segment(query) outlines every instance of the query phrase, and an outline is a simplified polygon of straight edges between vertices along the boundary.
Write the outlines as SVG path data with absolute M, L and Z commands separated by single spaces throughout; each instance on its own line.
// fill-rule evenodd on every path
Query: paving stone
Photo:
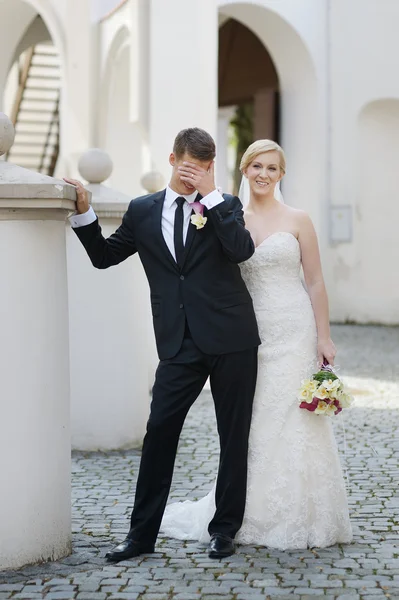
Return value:
M 241 580 L 245 579 L 245 575 L 242 573 L 224 573 L 218 577 L 218 580 L 222 581 L 229 580 Z
M 145 597 L 142 594 L 134 592 L 127 593 L 125 592 L 120 592 L 116 593 L 113 593 L 111 596 L 112 600 L 140 600 Z M 93 598 L 87 599 L 90 600 L 96 600 L 95 596 L 91 597 Z
M 273 587 L 271 588 L 264 588 L 263 590 L 263 594 L 267 596 L 279 596 L 288 595 L 288 593 L 294 591 L 294 587 L 289 588 L 281 589 L 277 587 Z M 259 594 L 259 590 L 255 590 L 257 591 L 255 592 Z
M 338 580 L 328 580 L 313 582 L 315 581 L 311 580 L 311 586 L 317 588 L 338 588 L 343 586 L 343 585 L 342 581 Z
M 296 598 L 300 598 L 300 600 L 333 600 L 333 596 L 327 594 L 320 595 L 320 591 L 316 594 L 312 594 L 297 596 L 293 596 Z
M 251 594 L 250 598 L 252 599 L 250 600 L 266 600 L 270 597 L 263 594 L 259 594 L 259 590 L 256 594 Z M 248 600 L 248 596 L 245 594 L 238 594 L 235 596 L 231 596 L 231 599 L 244 600 Z M 292 600 L 292 596 L 291 595 L 290 600 Z
M 52 586 L 51 589 L 52 592 L 66 592 L 75 591 L 75 590 L 77 586 L 66 584 L 64 585 L 60 585 Z M 50 586 L 46 585 L 41 586 L 45 589 L 46 589 Z
M 377 582 L 372 580 L 366 580 L 363 579 L 359 580 L 347 580 L 346 583 L 346 587 L 362 589 L 372 588 L 377 586 Z
M 69 592 L 50 592 L 45 595 L 46 600 L 73 600 L 75 596 L 74 592 L 73 591 Z
M 275 586 L 279 587 L 280 583 L 277 579 L 271 579 L 267 578 L 269 579 L 252 580 L 252 585 L 257 588 L 266 588 Z
M 142 595 L 140 600 L 165 600 L 165 595 L 163 594 L 151 593 L 147 593 Z
M 201 600 L 222 600 L 223 597 L 223 600 L 235 600 L 236 596 L 235 596 L 228 594 L 224 596 L 207 594 L 203 594 L 205 595 L 201 595 Z
M 321 589 L 301 588 L 296 588 L 293 590 L 295 595 L 296 594 L 302 596 L 307 596 L 305 595 L 312 596 L 314 599 L 314 596 L 321 595 L 320 590 Z
M 21 600 L 42 600 L 42 593 L 37 593 L 30 592 L 26 593 L 19 593 L 11 597 Z

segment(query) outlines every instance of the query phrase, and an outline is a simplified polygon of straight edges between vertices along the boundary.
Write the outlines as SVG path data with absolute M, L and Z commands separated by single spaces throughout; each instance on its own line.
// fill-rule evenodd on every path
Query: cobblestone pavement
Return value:
M 349 478 L 350 504 L 355 536 L 353 543 L 321 550 L 283 552 L 257 547 L 241 546 L 232 558 L 218 561 L 208 559 L 204 546 L 160 538 L 156 554 L 113 565 L 106 564 L 103 557 L 106 550 L 126 533 L 139 461 L 139 451 L 85 454 L 79 453 L 73 455 L 73 555 L 64 560 L 14 571 L 0 572 L 0 600 L 18 599 L 77 600 L 233 600 L 296 599 L 301 600 L 321 598 L 347 600 L 399 599 L 399 328 L 334 326 L 334 338 L 340 350 L 338 361 L 357 398 L 356 406 L 345 415 L 346 445 L 342 427 L 337 418 L 336 432 Z M 213 411 L 209 393 L 205 392 L 191 411 L 182 436 L 173 484 L 171 499 L 201 496 L 208 491 L 215 476 L 217 461 L 217 444 Z

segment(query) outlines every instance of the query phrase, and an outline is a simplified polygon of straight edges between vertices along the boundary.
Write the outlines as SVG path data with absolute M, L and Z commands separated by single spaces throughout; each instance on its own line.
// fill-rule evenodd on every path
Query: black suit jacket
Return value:
M 159 356 L 161 360 L 173 357 L 180 349 L 184 334 L 186 318 L 194 342 L 203 353 L 216 355 L 245 350 L 260 344 L 256 320 L 250 295 L 241 277 L 238 263 L 247 260 L 254 252 L 254 245 L 249 232 L 245 229 L 241 201 L 236 197 L 224 194 L 224 202 L 210 210 L 205 209 L 203 214 L 209 218 L 204 228 L 198 230 L 190 222 L 185 247 L 185 258 L 181 270 L 170 252 L 162 234 L 161 223 L 162 209 L 165 195 L 164 191 L 132 200 L 120 226 L 107 240 L 103 237 L 98 220 L 89 225 L 73 229 L 85 248 L 94 266 L 101 269 L 116 265 L 138 251 L 150 285 L 153 320 Z

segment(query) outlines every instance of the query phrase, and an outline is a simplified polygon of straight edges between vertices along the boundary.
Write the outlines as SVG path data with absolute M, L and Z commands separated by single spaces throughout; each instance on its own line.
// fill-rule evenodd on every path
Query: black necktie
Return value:
M 183 265 L 184 251 L 183 231 L 184 215 L 183 206 L 185 202 L 185 198 L 179 196 L 176 200 L 177 207 L 175 211 L 174 230 L 174 243 L 175 249 L 176 261 L 179 267 Z

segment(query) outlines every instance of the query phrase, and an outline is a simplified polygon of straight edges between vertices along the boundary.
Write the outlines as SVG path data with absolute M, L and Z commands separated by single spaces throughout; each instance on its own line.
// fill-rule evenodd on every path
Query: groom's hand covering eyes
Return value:
M 178 168 L 178 172 L 182 181 L 195 187 L 200 194 L 204 197 L 216 189 L 215 181 L 214 168 L 215 163 L 212 161 L 208 170 L 206 170 L 194 163 L 189 162 L 185 162 L 180 166 Z

